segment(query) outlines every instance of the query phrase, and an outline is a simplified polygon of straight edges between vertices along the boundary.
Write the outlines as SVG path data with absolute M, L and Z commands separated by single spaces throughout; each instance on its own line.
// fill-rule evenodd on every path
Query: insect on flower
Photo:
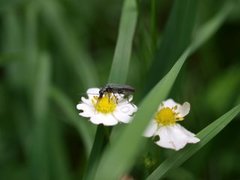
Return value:
M 103 95 L 107 93 L 108 94 L 112 93 L 113 94 L 122 94 L 124 97 L 125 98 L 129 96 L 129 95 L 134 93 L 135 91 L 136 90 L 132 87 L 128 85 L 121 84 L 117 84 L 109 83 L 108 84 L 99 90 L 99 98 L 100 100 L 103 96 Z
M 114 85 L 107 84 L 106 86 L 100 89 L 98 88 L 91 88 L 87 90 L 87 92 L 88 98 L 82 97 L 81 99 L 82 101 L 77 105 L 77 109 L 81 111 L 79 115 L 84 117 L 88 117 L 90 121 L 94 124 L 102 124 L 106 126 L 112 126 L 117 124 L 120 122 L 125 123 L 129 123 L 131 120 L 133 115 L 137 110 L 137 106 L 135 106 L 132 102 L 131 104 L 132 96 L 127 99 L 126 100 L 126 96 L 128 97 L 134 89 L 132 87 L 130 90 L 130 86 Z

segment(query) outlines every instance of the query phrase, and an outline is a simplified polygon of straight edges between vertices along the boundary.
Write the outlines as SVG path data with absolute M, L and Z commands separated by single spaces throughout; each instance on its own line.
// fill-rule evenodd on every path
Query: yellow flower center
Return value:
M 165 108 L 163 108 L 159 111 L 157 113 L 155 117 L 156 122 L 159 124 L 164 125 L 162 126 L 172 125 L 176 123 L 177 119 L 177 114 L 173 111 L 174 110 L 167 107 Z
M 107 94 L 100 99 L 96 96 L 95 96 L 93 101 L 92 99 L 92 102 L 94 106 L 97 111 L 105 114 L 110 113 L 114 111 L 117 105 L 117 100 L 115 96 L 113 94 L 112 96 L 109 94 Z

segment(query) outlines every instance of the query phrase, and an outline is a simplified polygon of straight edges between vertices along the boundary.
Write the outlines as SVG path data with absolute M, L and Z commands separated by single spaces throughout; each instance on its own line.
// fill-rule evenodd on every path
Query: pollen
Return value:
M 96 96 L 95 98 L 94 96 L 94 99 L 93 104 L 95 108 L 98 112 L 106 114 L 111 113 L 116 109 L 117 103 L 117 98 L 113 95 L 108 94 L 104 96 L 100 99 Z
M 164 126 L 171 125 L 175 124 L 177 120 L 177 115 L 173 110 L 173 109 L 166 107 L 167 108 L 163 108 L 158 111 L 155 117 L 156 122 L 160 125 Z

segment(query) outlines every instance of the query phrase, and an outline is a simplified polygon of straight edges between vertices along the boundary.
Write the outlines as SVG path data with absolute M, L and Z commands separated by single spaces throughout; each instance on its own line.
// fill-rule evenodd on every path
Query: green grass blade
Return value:
M 56 113 L 52 111 L 48 119 L 47 126 L 46 128 L 48 129 L 47 136 L 52 138 L 47 138 L 46 140 L 48 144 L 47 145 L 48 153 L 49 151 L 48 157 L 50 165 L 50 173 L 51 177 L 50 179 L 64 180 L 68 179 L 71 180 L 70 171 L 69 173 L 70 167 L 69 158 L 66 154 L 66 149 L 65 145 L 64 138 L 62 138 L 63 133 L 63 129 L 60 123 L 59 122 L 58 118 L 56 118 Z
M 34 175 L 35 173 L 36 179 L 50 179 L 49 162 L 46 151 L 47 145 L 46 138 L 47 140 L 47 133 L 48 121 L 47 117 L 48 107 L 48 97 L 50 78 L 51 67 L 50 66 L 50 56 L 46 53 L 42 53 L 39 59 L 36 69 L 35 82 L 33 92 L 33 116 L 35 121 L 34 126 L 32 130 L 31 141 L 31 145 L 28 146 L 28 150 L 30 151 L 30 158 L 32 175 Z
M 104 149 L 109 142 L 109 137 L 111 132 L 111 128 L 107 127 L 102 126 L 104 125 L 99 125 L 96 132 L 94 143 L 92 147 L 91 154 L 90 154 L 86 170 L 83 177 L 84 180 L 92 180 L 96 172 L 97 167 L 99 163 L 99 161 L 101 157 L 101 155 Z
M 152 66 L 149 72 L 151 72 L 147 83 L 148 83 L 146 87 L 149 88 L 153 87 L 159 80 L 162 77 L 167 73 L 184 51 L 189 45 L 191 41 L 192 34 L 195 23 L 196 10 L 198 1 L 186 0 L 175 0 L 174 4 L 165 29 L 163 35 L 162 40 L 160 46 L 152 63 Z
M 150 29 L 151 35 L 151 47 L 152 51 L 155 51 L 157 43 L 157 25 L 156 21 L 157 11 L 157 5 L 156 0 L 151 0 L 151 24 L 150 22 L 151 26 L 151 31 Z
M 83 141 L 86 148 L 87 154 L 89 154 L 92 147 L 94 136 L 95 129 L 91 125 L 87 120 L 79 117 L 75 109 L 76 109 L 75 106 L 66 95 L 63 94 L 60 90 L 55 87 L 51 87 L 50 94 L 51 99 L 56 103 L 65 114 L 68 120 L 68 122 L 76 127 Z
M 127 79 L 128 72 L 131 53 L 133 40 L 137 19 L 137 12 L 136 1 L 134 0 L 125 0 L 124 3 L 121 17 L 119 31 L 117 43 L 114 55 L 113 61 L 109 78 L 108 82 L 121 83 L 125 83 Z
M 189 146 L 181 151 L 177 152 L 169 158 L 162 163 L 147 179 L 148 180 L 157 180 L 162 178 L 169 170 L 174 168 L 182 164 L 183 163 L 194 154 L 203 147 L 222 130 L 223 130 L 225 126 L 229 124 L 233 119 L 240 111 L 240 104 L 229 111 L 209 125 L 197 134 L 201 141 L 198 144 Z
M 108 82 L 115 83 L 125 83 L 127 78 L 128 72 L 131 53 L 132 47 L 133 38 L 136 26 L 137 18 L 137 9 L 135 0 L 125 0 L 123 6 L 120 23 L 119 30 L 118 38 L 114 56 Z M 106 145 L 109 140 L 109 137 L 111 132 L 111 128 L 100 126 L 98 126 L 97 132 L 95 138 L 94 144 L 91 152 L 86 171 L 84 175 L 84 179 L 92 180 L 96 172 L 100 157 Z
M 33 108 L 34 116 L 36 119 L 37 120 L 41 119 L 46 115 L 47 107 L 48 96 L 50 81 L 50 71 L 51 73 L 50 59 L 49 55 L 47 53 L 43 53 L 40 57 L 39 61 L 38 62 L 36 70 L 35 81 L 33 91 Z
M 85 50 L 81 42 L 77 41 L 78 38 L 76 37 L 73 29 L 65 22 L 60 10 L 61 10 L 61 4 L 56 1 L 52 0 L 46 1 L 39 1 L 42 6 L 42 12 L 45 22 L 51 30 L 53 36 L 54 36 L 57 43 L 62 50 L 65 56 L 65 63 L 70 66 L 74 70 L 84 87 L 86 88 L 97 85 L 97 75 L 96 71 L 95 66 L 92 60 Z
M 26 29 L 24 33 L 25 41 L 24 54 L 25 52 L 24 62 L 25 67 L 24 65 L 25 71 L 24 69 L 25 81 L 29 92 L 29 96 L 33 95 L 32 94 L 33 84 L 35 80 L 35 73 L 37 65 L 38 60 L 38 37 L 37 39 L 38 31 L 38 22 L 37 24 L 38 16 L 38 8 L 35 3 L 30 3 L 26 6 L 25 17 L 25 25 Z
M 10 9 L 12 7 L 16 6 L 18 4 L 22 3 L 21 0 L 1 0 L 0 3 L 0 13 L 3 12 L 5 11 L 3 10 Z
M 112 142 L 111 146 L 106 152 L 103 157 L 102 162 L 100 163 L 96 178 L 101 180 L 106 179 L 116 179 L 120 177 L 124 172 L 130 168 L 133 163 L 138 151 L 141 141 L 142 136 L 141 135 L 158 106 L 160 102 L 166 98 L 180 70 L 188 55 L 189 55 L 189 51 L 186 51 L 181 57 L 170 71 L 151 91 L 143 101 L 139 108 L 138 112 L 136 114 L 132 123 L 123 130 L 122 135 Z M 120 155 L 124 155 L 124 159 L 122 156 Z M 111 174 L 107 173 L 111 171 Z
M 21 34 L 22 30 L 22 25 L 19 21 L 19 17 L 14 9 L 11 8 L 7 11 L 6 11 L 2 17 L 2 32 L 4 36 L 2 37 L 4 43 L 2 43 L 3 49 L 2 47 L 2 51 L 8 52 L 12 53 L 13 52 L 19 51 L 20 46 L 21 48 L 22 38 Z
M 235 94 L 236 93 L 240 91 L 240 65 L 236 65 L 233 67 L 231 67 L 225 70 L 224 73 L 213 79 L 210 84 L 206 91 L 206 95 L 203 98 L 208 106 L 211 107 L 211 111 L 215 112 L 216 113 L 220 113 L 226 111 L 226 108 L 225 110 L 227 104 L 231 104 L 232 101 L 236 99 Z
M 196 33 L 194 36 L 194 41 L 191 46 L 191 50 L 192 52 L 194 51 L 210 37 L 211 37 L 222 24 L 229 14 L 233 9 L 235 5 L 236 4 L 232 1 L 229 1 L 224 5 L 222 9 L 220 9 L 218 13 L 210 20 L 201 27 L 200 28 Z
M 218 25 L 212 26 L 215 28 L 207 28 L 213 24 L 203 25 L 204 29 L 211 29 L 208 31 L 204 31 L 200 28 L 198 35 L 193 42 L 185 51 L 169 72 L 151 91 L 144 100 L 140 106 L 138 111 L 136 114 L 132 124 L 131 124 L 126 128 L 123 131 L 121 136 L 116 138 L 117 140 L 112 143 L 111 147 L 109 147 L 103 157 L 96 176 L 99 179 L 114 179 L 118 178 L 131 167 L 137 154 L 139 148 L 141 144 L 141 135 L 145 128 L 149 120 L 152 116 L 156 110 L 160 102 L 166 98 L 180 70 L 187 57 L 192 53 L 208 39 L 220 26 L 223 21 L 219 21 Z M 204 38 L 204 41 L 199 41 L 199 38 Z M 124 158 L 118 155 L 120 154 L 124 154 Z M 218 19 L 219 14 L 214 18 Z M 106 172 L 111 172 L 111 175 Z M 132 148 L 125 148 L 130 147 Z
M 10 63 L 7 67 L 6 65 L 6 69 L 8 73 L 8 79 L 9 83 L 10 83 L 16 87 L 18 86 L 18 87 L 22 86 L 22 85 L 24 81 L 24 75 L 21 70 L 21 68 L 25 68 L 22 66 L 22 61 L 23 59 L 21 55 L 23 50 L 22 47 L 22 40 L 23 42 L 22 33 L 23 26 L 20 22 L 20 18 L 16 11 L 11 8 L 6 11 L 5 12 L 2 17 L 2 34 L 3 34 L 1 43 L 2 49 L 1 56 L 3 52 L 7 53 L 11 60 L 12 59 L 17 62 L 13 63 Z M 2 62 L 2 59 L 0 59 L 0 62 Z M 15 73 L 19 75 L 17 77 Z

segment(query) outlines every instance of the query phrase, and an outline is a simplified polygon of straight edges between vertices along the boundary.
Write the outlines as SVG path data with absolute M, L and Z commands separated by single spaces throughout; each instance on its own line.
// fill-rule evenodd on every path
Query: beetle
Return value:
M 127 96 L 134 93 L 135 91 L 135 89 L 129 85 L 121 84 L 108 83 L 108 84 L 103 87 L 99 90 L 99 99 L 101 99 L 105 93 L 122 94 L 125 96 Z

